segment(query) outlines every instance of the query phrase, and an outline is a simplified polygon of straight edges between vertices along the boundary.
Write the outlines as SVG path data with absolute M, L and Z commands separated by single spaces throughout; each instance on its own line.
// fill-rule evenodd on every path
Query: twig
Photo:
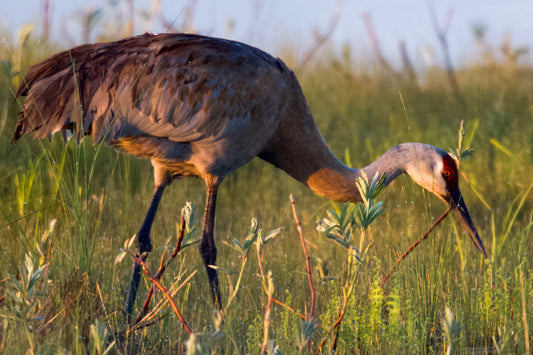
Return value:
M 175 258 L 181 249 L 182 242 L 183 242 L 185 227 L 185 219 L 182 212 L 180 219 L 180 227 L 178 239 L 177 243 L 173 252 L 169 260 L 165 263 L 163 263 L 164 253 L 163 253 L 159 269 L 154 277 L 156 280 L 160 280 L 171 261 Z M 150 306 L 152 298 L 155 292 L 155 285 L 153 284 L 149 291 L 144 303 L 142 311 L 138 315 L 136 319 L 136 323 L 139 323 L 146 315 Z
M 316 53 L 319 48 L 326 43 L 333 33 L 336 28 L 341 16 L 344 5 L 344 0 L 337 0 L 336 8 L 330 20 L 328 29 L 323 33 L 317 33 L 315 37 L 315 42 L 314 46 L 307 50 L 303 56 L 303 59 L 298 66 L 295 72 L 300 72 L 307 65 L 310 60 Z
M 452 10 L 448 12 L 443 29 L 439 26 L 434 5 L 432 0 L 427 0 L 428 5 L 432 22 L 438 39 L 443 52 L 445 64 L 447 69 L 448 79 L 456 99 L 462 104 L 467 104 L 461 92 L 455 73 L 451 59 L 447 38 L 447 33 L 451 19 L 453 14 Z
M 152 325 L 164 317 L 159 317 L 154 320 L 151 319 L 161 312 L 160 311 L 164 305 L 169 301 L 166 298 L 158 302 L 142 319 L 141 322 L 136 324 L 127 331 L 129 332 L 147 327 Z M 180 281 L 187 270 L 177 277 L 178 280 L 171 285 L 168 290 L 172 297 L 176 297 L 175 296 L 183 286 L 187 284 L 190 280 L 197 272 L 197 270 L 195 270 L 181 282 L 181 284 L 176 287 L 176 286 Z
M 299 317 L 304 320 L 308 321 L 311 319 L 309 319 L 304 315 L 300 313 L 294 309 L 287 305 L 283 303 L 276 299 L 272 298 L 272 302 L 273 302 L 294 313 Z
M 42 9 L 43 13 L 42 30 L 42 38 L 43 42 L 44 42 L 48 41 L 50 33 L 51 23 L 52 11 L 52 7 L 50 3 L 50 0 L 44 0 L 43 2 Z
M 407 75 L 408 80 L 417 87 L 418 87 L 418 83 L 416 71 L 414 67 L 410 58 L 407 50 L 405 41 L 401 38 L 399 41 L 399 48 L 401 55 L 404 69 Z
M 172 297 L 168 292 L 164 286 L 159 283 L 159 281 L 154 278 L 150 273 L 146 264 L 144 260 L 136 254 L 130 251 L 125 251 L 133 257 L 135 261 L 143 267 L 144 273 L 153 284 L 166 296 L 172 307 L 175 313 L 183 325 L 185 330 L 189 335 L 192 334 L 192 330 L 188 326 Z
M 397 267 L 402 260 L 406 258 L 409 253 L 416 247 L 418 246 L 420 242 L 428 237 L 430 232 L 446 217 L 453 207 L 450 205 L 447 209 L 420 238 L 414 243 L 396 260 L 396 264 L 392 267 L 387 276 L 381 281 L 380 286 L 381 288 L 385 284 L 391 275 Z
M 233 287 L 229 297 L 228 296 L 228 301 L 225 307 L 224 306 L 224 311 L 227 310 L 232 303 L 236 296 L 239 290 L 243 275 L 245 266 L 247 262 L 247 256 L 243 254 L 243 257 L 239 274 L 237 281 L 234 287 Z M 228 276 L 228 281 L 229 279 L 229 274 Z
M 134 6 L 134 1 L 132 0 L 126 0 L 127 14 L 127 22 L 123 33 L 124 37 L 129 37 L 133 36 L 134 30 L 134 17 L 135 13 Z
M 340 324 L 341 323 L 344 316 L 345 311 L 348 300 L 345 293 L 343 292 L 342 304 L 337 319 L 334 324 L 331 328 L 328 333 L 328 336 L 324 338 L 318 347 L 315 353 L 315 354 L 319 354 L 326 341 Z M 336 349 L 336 346 L 338 335 L 337 333 L 336 335 L 332 349 Z
M 315 355 L 316 355 L 320 354 L 321 350 L 325 343 L 327 339 L 327 337 L 324 337 L 322 341 L 319 345 L 316 351 L 315 350 Z
M 167 316 L 169 315 L 166 313 L 163 314 L 161 314 L 157 319 L 143 323 L 138 323 L 136 324 L 132 327 L 127 330 L 127 334 L 129 334 L 136 330 L 147 328 L 155 324 Z
M 298 232 L 300 236 L 301 241 L 306 260 L 306 265 L 308 274 L 308 278 L 311 294 L 311 305 L 309 314 L 308 319 L 311 320 L 313 319 L 315 304 L 315 292 L 313 284 L 312 272 L 311 267 L 309 254 L 308 254 L 306 245 L 305 240 L 303 236 L 303 229 L 299 221 L 296 210 L 295 202 L 292 194 L 290 194 L 290 198 L 292 209 Z M 309 337 L 307 345 L 308 353 L 310 352 L 311 340 Z
M 269 326 L 271 322 L 270 315 L 270 307 L 272 299 L 270 295 L 268 295 L 267 302 L 267 307 L 265 312 L 264 321 L 263 342 L 261 349 L 261 354 L 267 354 L 268 338 Z
M 372 22 L 371 17 L 369 13 L 363 14 L 363 19 L 365 23 L 365 27 L 367 34 L 369 38 L 375 54 L 381 66 L 396 77 L 399 77 L 398 73 L 394 70 L 383 54 Z
M 264 320 L 263 343 L 261 349 L 261 354 L 267 354 L 267 350 L 269 334 L 269 327 L 272 321 L 270 316 L 271 310 L 272 295 L 274 288 L 272 280 L 272 274 L 270 270 L 268 273 L 268 277 L 267 284 L 268 282 L 267 291 L 267 306 L 265 312 Z
M 182 27 L 182 32 L 189 33 L 190 33 L 194 32 L 194 28 L 193 24 L 194 20 L 194 15 L 198 1 L 199 0 L 189 0 L 185 6 Z
M 263 254 L 262 249 L 259 247 L 256 248 L 257 254 L 258 262 L 260 273 L 261 278 L 262 286 L 265 292 L 268 293 L 268 289 L 265 281 L 265 277 L 263 268 L 262 264 Z
M 313 318 L 315 305 L 315 292 L 313 284 L 312 272 L 311 267 L 309 254 L 308 254 L 306 245 L 305 240 L 303 236 L 303 229 L 298 219 L 295 203 L 294 199 L 292 194 L 290 194 L 290 199 L 293 213 L 294 217 L 300 237 L 302 245 L 303 250 L 305 255 L 308 275 L 308 279 L 311 293 L 311 307 L 309 316 L 309 320 Z
M 339 326 L 343 319 L 346 308 L 347 302 L 348 304 L 348 299 L 345 294 L 343 294 L 342 305 L 339 315 L 337 319 L 332 328 L 332 332 Z

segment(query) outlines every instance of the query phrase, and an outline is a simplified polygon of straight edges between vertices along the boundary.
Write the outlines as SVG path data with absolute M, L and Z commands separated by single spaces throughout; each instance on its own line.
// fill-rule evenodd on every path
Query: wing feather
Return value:
M 276 96 L 288 89 L 281 74 L 287 68 L 281 61 L 255 48 L 236 42 L 195 35 L 177 34 L 156 35 L 146 34 L 117 42 L 83 45 L 58 54 L 30 68 L 23 84 L 18 88 L 17 95 L 26 97 L 13 138 L 15 142 L 23 134 L 31 133 L 40 138 L 68 129 L 74 130 L 80 139 L 81 134 L 91 134 L 95 142 L 112 142 L 128 136 L 145 135 L 168 138 L 177 142 L 188 142 L 207 137 L 216 137 L 247 124 L 254 120 L 274 120 L 275 113 L 279 112 L 281 103 L 261 89 L 272 87 Z

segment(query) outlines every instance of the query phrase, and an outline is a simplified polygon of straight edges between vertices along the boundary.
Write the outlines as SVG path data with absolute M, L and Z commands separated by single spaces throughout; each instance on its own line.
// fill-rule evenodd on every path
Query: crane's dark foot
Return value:
M 128 323 L 131 323 L 133 320 L 132 314 L 136 299 L 138 288 L 140 282 L 141 272 L 142 266 L 134 260 L 133 265 L 132 273 L 132 277 L 129 290 L 126 295 L 126 300 L 124 310 L 126 315 L 128 319 Z M 140 258 L 144 261 L 146 261 L 150 252 L 152 251 L 152 246 L 149 234 L 147 235 L 141 231 L 139 232 L 138 245 L 140 254 Z
M 220 292 L 217 270 L 209 266 L 206 267 L 210 286 L 213 302 L 217 310 L 220 311 L 222 310 L 222 300 Z
M 131 324 L 132 318 L 133 308 L 135 303 L 137 292 L 138 287 L 140 280 L 140 271 L 141 265 L 135 262 L 134 262 L 133 266 L 132 277 L 130 284 L 130 288 L 126 294 L 126 301 L 124 307 L 124 311 L 127 317 L 127 322 Z

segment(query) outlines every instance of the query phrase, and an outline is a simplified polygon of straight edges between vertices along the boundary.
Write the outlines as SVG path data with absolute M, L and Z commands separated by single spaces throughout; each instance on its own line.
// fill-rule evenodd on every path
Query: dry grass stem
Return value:
M 151 275 L 145 262 L 137 255 L 129 251 L 127 251 L 135 260 L 138 263 L 143 267 L 144 273 L 155 286 L 166 296 L 172 308 L 182 324 L 184 328 L 189 335 L 192 334 L 192 330 L 190 329 L 178 308 L 172 297 L 164 286 L 160 284 L 160 282 Z

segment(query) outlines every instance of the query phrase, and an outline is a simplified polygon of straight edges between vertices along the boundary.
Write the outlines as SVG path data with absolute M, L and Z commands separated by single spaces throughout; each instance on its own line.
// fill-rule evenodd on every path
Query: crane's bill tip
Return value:
M 483 255 L 485 259 L 489 260 L 482 241 L 479 235 L 471 218 L 461 193 L 459 189 L 456 189 L 452 194 L 451 202 L 455 212 L 457 216 L 460 220 L 463 226 L 467 231 L 477 248 Z

